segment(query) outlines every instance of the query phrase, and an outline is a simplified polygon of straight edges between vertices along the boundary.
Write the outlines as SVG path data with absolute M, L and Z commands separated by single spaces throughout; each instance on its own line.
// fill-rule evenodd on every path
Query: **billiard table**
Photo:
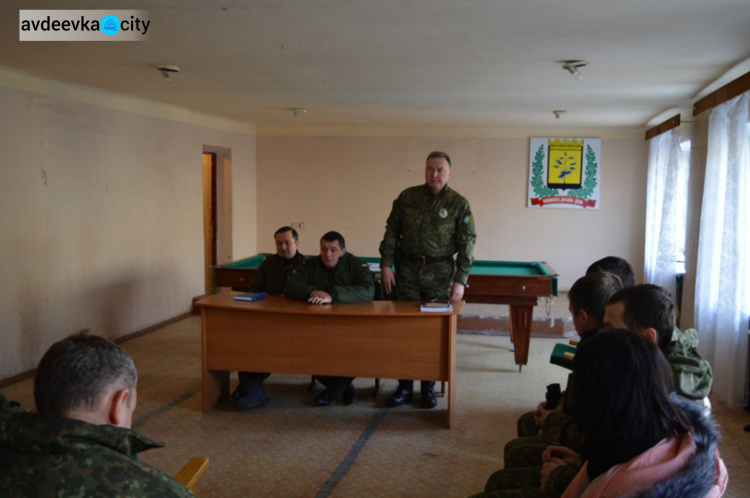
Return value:
M 510 336 L 514 345 L 515 361 L 520 371 L 528 360 L 530 333 L 533 317 L 533 309 L 536 305 L 539 297 L 549 297 L 557 295 L 558 274 L 545 262 L 490 261 L 478 260 L 473 262 L 464 298 L 469 303 L 504 304 L 510 306 Z M 265 255 L 261 254 L 212 267 L 214 293 L 223 287 L 229 287 L 237 291 L 246 290 Z M 379 258 L 363 257 L 366 262 L 372 265 L 374 278 L 379 278 Z M 378 287 L 375 297 L 382 296 L 382 291 Z

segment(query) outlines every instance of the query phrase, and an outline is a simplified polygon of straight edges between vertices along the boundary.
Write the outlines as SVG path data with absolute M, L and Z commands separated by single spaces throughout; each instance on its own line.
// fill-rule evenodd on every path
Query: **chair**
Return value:
M 196 456 L 191 458 L 187 464 L 179 471 L 175 478 L 176 481 L 182 484 L 195 493 L 195 487 L 199 479 L 209 465 L 209 458 Z

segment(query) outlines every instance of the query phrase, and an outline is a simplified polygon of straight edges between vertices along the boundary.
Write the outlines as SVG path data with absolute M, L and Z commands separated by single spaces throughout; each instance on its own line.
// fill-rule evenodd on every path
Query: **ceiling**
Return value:
M 0 8 L 0 65 L 41 77 L 143 98 L 242 123 L 265 127 L 334 127 L 510 129 L 544 127 L 643 130 L 679 112 L 689 119 L 691 105 L 704 93 L 750 70 L 750 0 L 473 0 L 141 0 L 95 1 L 96 9 L 145 9 L 151 18 L 150 37 L 144 42 L 18 42 L 18 9 L 91 9 L 91 0 L 4 0 Z M 561 60 L 588 60 L 580 81 L 562 69 Z M 181 70 L 166 84 L 154 65 L 177 64 Z M 293 108 L 307 108 L 307 113 L 294 115 Z M 566 110 L 557 120 L 553 110 Z

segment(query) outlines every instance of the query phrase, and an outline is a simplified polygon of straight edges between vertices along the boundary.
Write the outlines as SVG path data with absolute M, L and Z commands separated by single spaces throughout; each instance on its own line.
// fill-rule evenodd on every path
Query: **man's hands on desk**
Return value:
M 319 290 L 311 292 L 309 297 L 308 302 L 312 304 L 327 304 L 332 303 L 332 297 L 329 293 Z
M 381 283 L 382 283 L 386 294 L 390 294 L 396 284 L 396 280 L 395 275 L 392 269 L 387 267 L 381 267 Z M 456 282 L 452 285 L 449 298 L 452 303 L 462 299 L 464 294 L 465 286 L 458 282 Z

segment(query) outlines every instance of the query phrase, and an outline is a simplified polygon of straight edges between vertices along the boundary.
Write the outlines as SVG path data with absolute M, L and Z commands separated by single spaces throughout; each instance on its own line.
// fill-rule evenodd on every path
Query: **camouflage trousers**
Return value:
M 493 473 L 487 481 L 484 492 L 474 496 L 485 498 L 559 498 L 579 471 L 571 467 L 561 466 L 553 470 L 549 476 L 544 490 L 541 489 L 541 465 L 518 468 L 506 468 Z
M 535 436 L 539 434 L 539 428 L 536 424 L 534 417 L 534 411 L 524 413 L 518 420 L 517 423 L 517 433 L 519 438 L 529 436 Z
M 542 455 L 548 444 L 547 439 L 543 436 L 526 436 L 512 440 L 505 445 L 504 450 L 504 456 L 505 468 L 517 468 L 542 465 Z
M 422 265 L 410 262 L 401 262 L 396 277 L 396 299 L 400 301 L 421 301 L 435 299 L 448 299 L 454 273 L 454 261 L 450 261 Z

